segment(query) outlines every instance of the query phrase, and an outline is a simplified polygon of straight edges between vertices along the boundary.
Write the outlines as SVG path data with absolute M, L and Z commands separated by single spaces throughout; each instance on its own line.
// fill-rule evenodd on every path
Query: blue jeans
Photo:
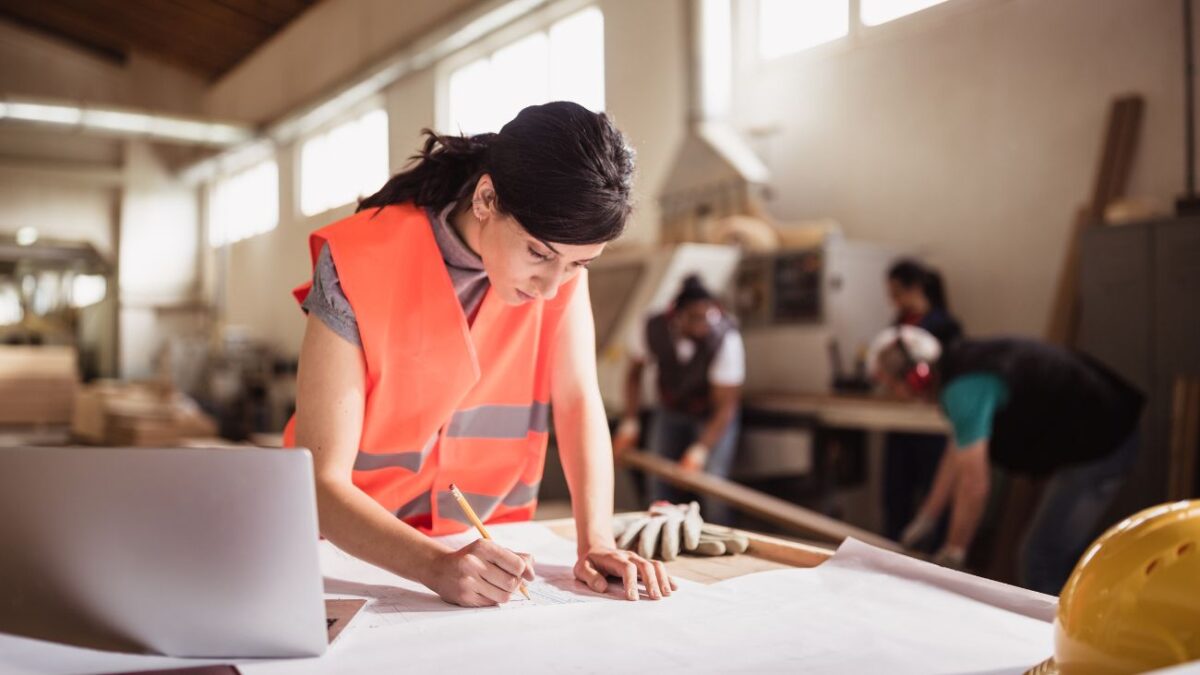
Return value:
M 1035 591 L 1058 595 L 1078 560 L 1097 535 L 1100 521 L 1136 460 L 1140 436 L 1136 430 L 1110 454 L 1097 460 L 1060 469 L 1050 478 L 1022 544 L 1020 570 L 1022 585 Z
M 699 439 L 708 420 L 664 409 L 660 409 L 655 415 L 649 439 L 649 450 L 655 455 L 674 461 L 680 460 L 688 447 Z M 711 449 L 705 468 L 707 473 L 724 478 L 729 476 L 736 453 L 740 426 L 740 412 L 737 412 L 729 423 L 718 443 Z M 690 494 L 647 474 L 646 488 L 651 501 L 662 500 L 678 503 L 690 499 Z M 720 524 L 732 524 L 732 509 L 723 501 L 704 495 L 700 500 L 702 507 L 702 516 L 705 521 Z
M 929 493 L 939 464 L 947 445 L 947 437 L 942 434 L 890 433 L 885 437 L 883 494 L 884 510 L 884 535 L 897 541 L 904 529 L 916 515 L 919 506 Z M 931 544 L 936 550 L 944 534 L 933 538 L 939 540 Z

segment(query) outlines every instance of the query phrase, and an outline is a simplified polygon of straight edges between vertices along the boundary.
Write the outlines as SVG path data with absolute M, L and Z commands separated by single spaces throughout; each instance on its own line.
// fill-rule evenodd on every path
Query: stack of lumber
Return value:
M 73 402 L 79 383 L 75 348 L 64 346 L 14 346 L 2 345 L 0 349 L 0 425 L 43 425 L 66 424 L 71 420 Z
M 119 446 L 179 446 L 188 438 L 216 436 L 216 423 L 188 397 L 168 387 L 150 383 L 122 383 L 105 381 L 89 385 L 79 390 L 72 420 L 72 433 L 79 441 L 98 445 Z

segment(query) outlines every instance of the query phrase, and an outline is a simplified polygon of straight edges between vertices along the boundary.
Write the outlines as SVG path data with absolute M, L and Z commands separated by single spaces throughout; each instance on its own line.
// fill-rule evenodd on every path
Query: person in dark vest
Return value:
M 892 432 L 885 436 L 883 482 L 884 534 L 896 540 L 916 513 L 918 506 L 930 490 L 946 442 L 943 434 Z M 892 324 L 917 326 L 929 332 L 944 346 L 962 338 L 963 330 L 960 323 L 951 313 L 941 274 L 934 268 L 912 259 L 899 259 L 889 268 L 886 277 L 886 290 L 896 311 Z M 944 536 L 944 523 L 932 536 L 937 540 Z
M 613 443 L 618 453 L 636 444 L 640 431 L 639 419 L 643 367 L 652 362 L 656 367 L 656 381 L 660 404 L 648 441 L 649 450 L 690 470 L 703 471 L 722 477 L 728 477 L 736 452 L 740 423 L 740 394 L 745 375 L 745 356 L 742 338 L 732 317 L 728 316 L 697 275 L 688 276 L 668 311 L 651 317 L 628 347 L 631 361 L 625 388 L 625 413 Z M 646 485 L 651 500 L 682 501 L 687 496 L 652 476 Z M 727 524 L 732 520 L 727 505 L 715 499 L 701 499 L 706 521 Z
M 918 328 L 906 326 L 886 330 L 873 342 L 868 361 L 876 377 L 897 396 L 937 400 L 952 425 L 952 434 L 931 491 L 900 541 L 915 548 L 932 530 L 940 515 L 950 508 L 949 532 L 935 559 L 942 564 L 961 567 L 983 513 L 989 490 L 989 461 L 1012 473 L 1049 478 L 1020 551 L 1021 584 L 1036 591 L 1057 595 L 1084 549 L 1104 524 L 1100 521 L 1136 459 L 1143 395 L 1129 383 L 1088 355 L 1025 339 L 963 339 L 942 349 L 934 336 Z

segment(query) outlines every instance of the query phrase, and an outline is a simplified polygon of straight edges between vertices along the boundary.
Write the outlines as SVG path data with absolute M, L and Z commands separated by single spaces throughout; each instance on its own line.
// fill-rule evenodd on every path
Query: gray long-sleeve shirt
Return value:
M 435 238 L 461 306 L 469 321 L 473 319 L 490 284 L 484 270 L 481 258 L 465 244 L 448 221 L 455 204 L 450 204 L 438 212 L 431 209 L 426 209 Z M 333 257 L 327 243 L 320 252 L 314 270 L 312 288 L 301 307 L 318 318 L 333 331 L 348 341 L 361 347 L 362 343 L 354 310 L 342 289 Z

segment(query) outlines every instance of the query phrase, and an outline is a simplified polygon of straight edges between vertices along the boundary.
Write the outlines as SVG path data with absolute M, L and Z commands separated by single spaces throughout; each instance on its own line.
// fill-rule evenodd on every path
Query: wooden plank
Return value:
M 1107 206 L 1124 195 L 1137 148 L 1144 103 L 1139 95 L 1130 95 L 1115 100 L 1110 109 L 1100 160 L 1097 167 L 1092 193 L 1086 206 L 1078 210 L 1069 231 L 1046 333 L 1047 341 L 1069 347 L 1076 343 L 1079 324 L 1078 278 L 1079 274 L 1079 252 L 1083 231 L 1102 222 Z
M 1124 196 L 1137 147 L 1144 104 L 1140 96 L 1133 95 L 1117 99 L 1111 111 L 1107 136 L 1090 203 L 1092 207 L 1094 222 L 1102 222 L 1105 210 L 1110 204 Z
M 736 509 L 755 515 L 808 537 L 839 543 L 849 536 L 881 548 L 897 551 L 902 549 L 897 543 L 879 535 L 717 476 L 705 473 L 683 470 L 677 463 L 643 452 L 629 450 L 621 454 L 619 461 L 624 465 L 650 473 L 678 487 L 722 499 Z
M 76 48 L 85 50 L 93 55 L 114 63 L 123 65 L 128 59 L 128 45 L 117 37 L 69 20 L 64 25 L 63 18 L 50 15 L 50 8 L 43 7 L 44 3 L 31 3 L 25 0 L 0 0 L 0 17 L 24 28 L 39 32 L 56 40 L 66 42 Z
M 1067 346 L 1074 344 L 1079 331 L 1080 315 L 1078 279 L 1080 266 L 1080 250 L 1083 233 L 1093 224 L 1093 215 L 1090 207 L 1081 207 L 1076 212 L 1073 222 L 1069 229 L 1064 258 L 1057 282 L 1046 339 L 1052 343 Z
M 832 557 L 833 551 L 826 548 L 794 542 L 753 532 L 743 532 L 750 540 L 749 553 L 771 561 L 795 567 L 813 567 Z

